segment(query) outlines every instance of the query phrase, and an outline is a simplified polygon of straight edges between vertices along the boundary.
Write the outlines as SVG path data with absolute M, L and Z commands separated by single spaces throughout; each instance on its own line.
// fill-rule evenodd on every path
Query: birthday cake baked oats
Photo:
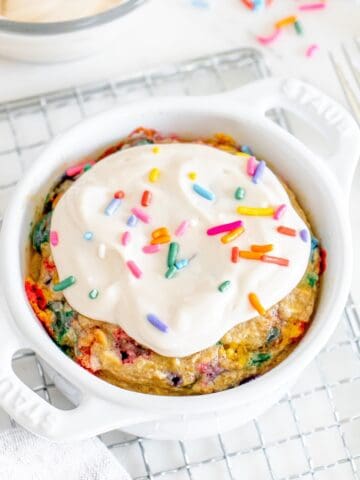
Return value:
M 304 213 L 291 190 L 278 178 L 264 161 L 256 158 L 249 147 L 239 144 L 227 134 L 216 134 L 212 138 L 191 140 L 174 135 L 165 137 L 153 130 L 139 128 L 94 160 L 89 160 L 68 169 L 48 194 L 32 225 L 29 271 L 25 283 L 27 295 L 35 313 L 57 345 L 77 363 L 100 378 L 125 389 L 164 395 L 189 395 L 216 392 L 242 384 L 273 368 L 291 352 L 304 335 L 311 322 L 319 290 L 319 277 L 324 269 L 326 259 Z

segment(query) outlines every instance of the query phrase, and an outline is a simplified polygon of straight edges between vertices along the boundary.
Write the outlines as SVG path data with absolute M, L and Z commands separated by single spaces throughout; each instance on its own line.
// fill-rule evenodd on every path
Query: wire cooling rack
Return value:
M 205 439 L 180 442 L 160 442 L 135 437 L 116 431 L 100 436 L 136 480 L 149 480 L 159 478 L 170 480 L 296 480 L 347 480 L 360 479 L 360 316 L 357 308 L 350 299 L 338 328 L 327 346 L 301 376 L 296 385 L 282 400 L 259 418 L 231 432 Z M 261 55 L 252 49 L 239 49 L 135 75 L 130 78 L 119 78 L 7 103 L 0 104 L 0 220 L 11 191 L 23 173 L 53 136 L 86 116 L 111 106 L 154 95 L 181 94 L 189 95 L 214 93 L 234 88 L 269 74 Z M 36 392 L 48 401 L 62 408 L 70 408 L 68 403 L 47 376 L 33 352 L 27 351 L 18 354 L 14 360 L 14 370 Z M 10 427 L 14 423 L 4 412 L 0 412 L 0 428 Z M 284 125 L 283 117 L 274 112 L 275 119 Z

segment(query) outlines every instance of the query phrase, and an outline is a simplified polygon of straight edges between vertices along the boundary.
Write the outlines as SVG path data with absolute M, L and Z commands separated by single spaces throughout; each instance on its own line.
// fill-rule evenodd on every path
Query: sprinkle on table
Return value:
M 148 322 L 163 333 L 167 333 L 169 329 L 168 325 L 167 325 L 163 322 L 155 315 L 150 313 L 146 317 Z
M 286 204 L 282 204 L 278 206 L 275 211 L 273 217 L 275 220 L 279 220 L 285 213 L 287 209 L 287 205 Z
M 268 263 L 275 264 L 281 266 L 289 266 L 289 260 L 284 258 L 273 256 L 266 255 L 262 255 L 261 257 L 261 261 Z
M 266 166 L 266 165 L 265 161 L 261 160 L 258 164 L 255 171 L 254 175 L 252 177 L 252 182 L 256 184 L 258 184 L 262 178 L 265 172 Z
M 186 232 L 189 226 L 190 226 L 190 222 L 187 220 L 183 220 L 176 229 L 175 231 L 175 235 L 178 237 L 179 237 L 183 236 Z
M 212 201 L 216 198 L 214 193 L 209 190 L 206 189 L 200 185 L 196 183 L 194 184 L 193 185 L 193 190 L 200 196 L 207 200 Z
M 158 168 L 154 168 L 150 170 L 148 178 L 151 183 L 154 183 L 158 181 L 160 177 L 160 170 Z
M 239 248 L 235 246 L 231 250 L 231 259 L 232 263 L 238 263 L 239 259 Z
M 227 280 L 223 282 L 218 286 L 218 290 L 222 293 L 229 289 L 231 285 L 231 281 Z
M 229 223 L 218 225 L 210 228 L 206 231 L 208 236 L 212 236 L 217 235 L 221 233 L 228 232 L 243 226 L 243 222 L 240 220 Z
M 239 206 L 237 209 L 237 213 L 241 215 L 254 216 L 272 216 L 274 213 L 274 208 L 272 207 L 264 207 L 266 208 L 260 207 Z
M 99 294 L 99 291 L 96 289 L 92 289 L 89 293 L 89 295 L 88 293 L 89 298 L 93 300 L 97 298 Z
M 142 195 L 141 200 L 141 204 L 143 207 L 147 207 L 151 204 L 152 198 L 152 194 L 149 190 L 145 190 Z
M 92 240 L 94 235 L 93 236 L 93 232 L 90 231 L 86 231 L 85 233 L 84 231 L 83 238 L 88 241 Z
M 238 238 L 245 230 L 242 226 L 233 230 L 221 237 L 221 239 L 220 239 L 223 244 L 226 244 L 231 242 Z
M 121 199 L 117 198 L 112 198 L 112 199 L 106 207 L 104 211 L 105 215 L 110 216 L 111 216 L 117 211 L 120 206 L 122 202 Z
M 240 200 L 244 199 L 245 195 L 245 189 L 241 187 L 239 187 L 235 190 L 234 195 L 234 197 L 236 200 Z
M 167 264 L 169 268 L 173 267 L 176 261 L 177 256 L 179 252 L 179 244 L 176 242 L 171 242 L 169 246 L 168 254 L 167 259 Z
M 307 229 L 302 229 L 301 231 L 300 229 L 299 235 L 302 241 L 306 243 L 307 241 L 308 243 L 309 237 L 309 233 Z
M 59 242 L 59 236 L 57 231 L 50 231 L 50 242 L 52 246 L 57 246 Z
M 273 244 L 256 245 L 254 244 L 249 248 L 254 252 L 260 252 L 265 253 L 269 252 L 273 250 Z
M 261 303 L 258 297 L 255 293 L 251 292 L 253 293 L 249 293 L 248 297 L 251 304 L 257 312 L 261 315 L 265 315 L 266 311 L 262 304 Z
M 133 214 L 131 215 L 130 215 L 127 221 L 127 226 L 131 227 L 135 227 L 136 226 L 138 222 L 138 218 Z
M 139 208 L 135 207 L 131 209 L 132 214 L 136 216 L 139 220 L 146 224 L 150 223 L 150 216 L 145 212 Z
M 294 237 L 296 236 L 296 231 L 295 229 L 284 226 L 279 226 L 278 228 L 277 226 L 277 231 L 281 234 Z
M 131 261 L 127 261 L 126 264 L 128 268 L 135 278 L 139 279 L 141 278 L 143 273 L 136 263 L 134 261 L 130 260 Z
M 73 276 L 68 276 L 63 280 L 53 285 L 53 290 L 56 292 L 62 291 L 70 287 L 75 284 L 76 280 L 77 279 Z

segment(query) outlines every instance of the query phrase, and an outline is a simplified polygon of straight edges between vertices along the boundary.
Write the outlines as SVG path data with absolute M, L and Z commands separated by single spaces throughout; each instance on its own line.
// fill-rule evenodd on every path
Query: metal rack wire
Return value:
M 137 480 L 149 480 L 157 478 L 172 480 L 188 479 L 303 480 L 360 479 L 360 320 L 359 311 L 350 298 L 340 325 L 329 344 L 303 374 L 291 392 L 269 411 L 257 419 L 231 432 L 207 439 L 182 442 L 157 442 L 128 435 L 118 431 L 102 435 L 102 439 Z M 269 74 L 261 55 L 253 49 L 239 49 L 137 74 L 129 78 L 119 78 L 6 103 L 0 104 L 0 220 L 10 194 L 20 177 L 42 148 L 53 136 L 85 116 L 113 105 L 153 95 L 180 94 L 208 94 L 231 89 Z M 33 352 L 25 351 L 15 357 L 14 367 L 18 374 L 36 392 L 55 405 L 66 408 L 66 402 L 46 374 Z M 0 429 L 13 423 L 0 411 Z M 273 118 L 285 126 L 284 118 L 274 111 Z

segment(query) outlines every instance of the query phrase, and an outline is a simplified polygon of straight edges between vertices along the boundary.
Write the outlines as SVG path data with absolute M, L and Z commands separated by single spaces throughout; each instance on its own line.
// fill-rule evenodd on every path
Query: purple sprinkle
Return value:
M 135 227 L 136 226 L 138 222 L 138 218 L 133 214 L 131 215 L 130 216 L 127 221 L 127 226 L 131 227 Z
M 152 314 L 148 314 L 146 318 L 154 327 L 163 332 L 166 333 L 168 332 L 169 327 L 159 319 L 156 315 Z
M 260 181 L 264 173 L 266 166 L 266 165 L 265 161 L 261 160 L 258 164 L 256 168 L 255 172 L 252 178 L 252 182 L 256 184 Z
M 304 229 L 300 230 L 299 234 L 301 238 L 304 242 L 308 242 L 309 234 L 308 235 L 308 231 L 307 229 Z

